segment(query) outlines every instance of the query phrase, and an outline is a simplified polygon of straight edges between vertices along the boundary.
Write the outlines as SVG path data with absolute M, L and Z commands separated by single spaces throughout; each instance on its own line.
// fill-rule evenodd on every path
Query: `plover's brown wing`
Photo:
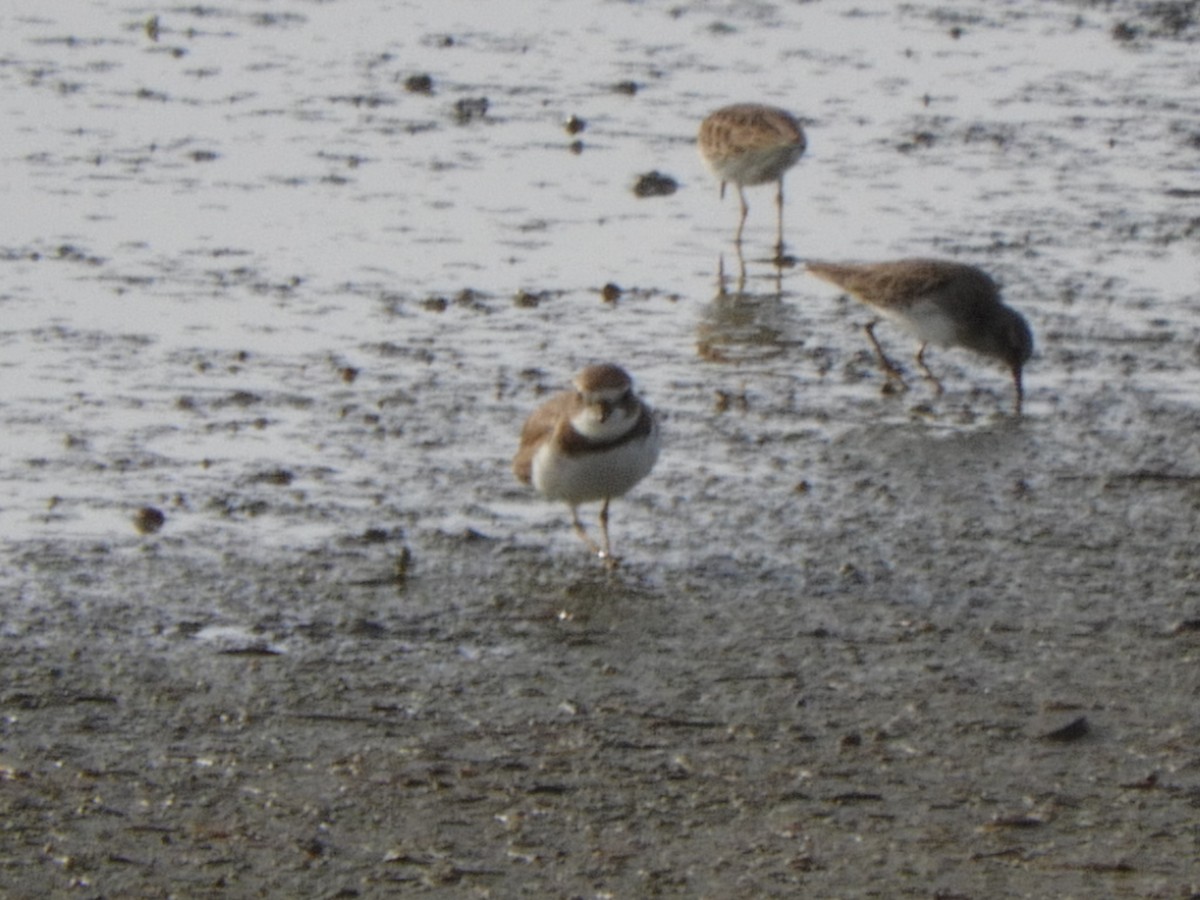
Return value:
M 531 483 L 533 458 L 541 444 L 552 436 L 559 421 L 565 416 L 569 416 L 576 399 L 575 392 L 565 391 L 551 397 L 534 410 L 525 422 L 521 432 L 520 443 L 512 464 L 512 471 L 520 482 L 527 484 Z

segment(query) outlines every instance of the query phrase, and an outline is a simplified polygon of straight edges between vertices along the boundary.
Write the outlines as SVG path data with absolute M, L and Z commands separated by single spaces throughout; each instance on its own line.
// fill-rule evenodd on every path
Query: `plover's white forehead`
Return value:
M 614 364 L 600 364 L 587 367 L 578 373 L 573 380 L 574 385 L 579 392 L 586 395 L 598 395 L 606 398 L 619 399 L 631 386 L 631 378 L 624 369 Z

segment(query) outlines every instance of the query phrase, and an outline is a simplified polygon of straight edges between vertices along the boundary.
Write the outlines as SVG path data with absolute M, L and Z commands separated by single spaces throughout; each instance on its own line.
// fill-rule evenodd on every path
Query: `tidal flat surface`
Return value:
M 1196 553 L 1200 498 L 1200 107 L 1195 3 L 1065 2 L 526 3 L 280 2 L 158 7 L 72 0 L 5 14 L 0 37 L 0 165 L 6 213 L 0 222 L 0 896 L 1187 897 L 1200 893 L 1200 566 Z M 1007 374 L 960 351 L 929 352 L 947 392 L 888 393 L 861 329 L 869 312 L 796 266 L 774 267 L 772 191 L 752 188 L 744 257 L 730 247 L 737 210 L 703 171 L 693 140 L 704 113 L 742 99 L 776 103 L 804 118 L 810 150 L 787 178 L 787 249 L 798 260 L 943 256 L 987 268 L 1036 333 L 1023 419 L 1013 419 Z M 662 415 L 665 445 L 657 470 L 612 510 L 620 570 L 608 574 L 571 536 L 566 510 L 532 497 L 507 470 L 523 417 L 583 364 L 619 361 Z M 910 339 L 884 324 L 879 337 L 915 377 Z M 674 194 L 639 198 L 633 186 L 650 171 L 675 180 Z

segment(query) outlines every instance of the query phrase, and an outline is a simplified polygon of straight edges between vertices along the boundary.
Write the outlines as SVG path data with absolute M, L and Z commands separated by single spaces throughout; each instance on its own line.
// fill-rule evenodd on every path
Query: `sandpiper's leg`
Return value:
M 574 533 L 586 544 L 590 552 L 597 555 L 602 555 L 601 547 L 597 546 L 587 533 L 579 518 L 577 507 L 571 506 L 572 520 L 572 525 Z M 605 534 L 607 534 L 605 522 Z
M 1012 371 L 1015 389 L 1015 416 L 1022 416 L 1023 396 L 1022 369 L 1018 366 L 1014 366 Z
M 783 178 L 781 177 L 777 183 L 777 195 L 776 199 L 777 213 L 777 232 L 776 255 L 776 263 L 782 265 L 784 258 L 783 221 L 784 198 L 783 191 Z
M 744 226 L 748 215 L 748 204 L 745 196 L 743 187 L 739 184 L 738 189 L 740 204 L 740 217 L 735 239 L 735 243 L 740 251 Z
M 875 350 L 881 366 L 888 377 L 899 382 L 902 386 L 906 386 L 902 371 L 887 357 L 874 333 L 874 327 L 878 324 L 878 320 L 873 320 L 863 327 Z
M 743 294 L 747 275 L 745 262 L 741 247 L 737 246 L 736 250 L 738 269 L 736 285 L 731 293 L 730 288 L 730 280 L 725 270 L 723 254 L 719 256 L 717 278 L 718 298 L 738 297 Z
M 603 549 L 599 554 L 604 561 L 606 566 L 611 569 L 616 567 L 619 561 L 617 558 L 612 555 L 611 548 L 608 525 L 609 519 L 609 499 L 606 498 L 600 510 L 599 519 L 602 535 L 603 545 Z
M 916 355 L 916 361 L 924 376 L 933 383 L 937 395 L 941 396 L 944 391 L 943 385 L 933 372 L 929 369 L 924 360 L 924 353 L 927 346 L 927 342 L 923 342 Z

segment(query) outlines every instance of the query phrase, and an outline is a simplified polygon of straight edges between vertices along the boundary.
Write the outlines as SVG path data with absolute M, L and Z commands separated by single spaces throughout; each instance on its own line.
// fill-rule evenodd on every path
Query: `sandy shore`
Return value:
M 479 22 L 474 4 L 282 4 L 268 16 L 235 5 L 163 11 L 157 21 L 100 0 L 12 19 L 13 57 L 1 67 L 12 212 L 0 222 L 4 363 L 0 419 L 0 897 L 654 897 L 1178 898 L 1200 896 L 1200 562 L 1200 369 L 1197 289 L 1195 29 L 1186 4 L 906 4 L 885 10 L 833 1 L 739 8 L 569 2 L 530 6 L 520 21 Z M 1008 375 L 962 352 L 929 352 L 946 394 L 913 377 L 908 393 L 887 393 L 861 330 L 867 311 L 794 268 L 772 269 L 770 191 L 752 193 L 744 283 L 730 283 L 733 198 L 721 205 L 691 143 L 703 112 L 740 98 L 789 103 L 805 118 L 811 149 L 788 179 L 788 242 L 794 253 L 859 259 L 934 254 L 986 267 L 1035 330 L 1024 419 L 1012 419 Z M 622 362 L 663 417 L 664 451 L 655 472 L 612 511 L 621 569 L 607 574 L 570 535 L 565 510 L 534 499 L 507 471 L 522 417 L 585 361 Z M 677 182 L 672 196 L 634 198 L 635 176 L 657 169 Z M 914 345 L 885 324 L 879 337 L 911 374 Z M 566 112 L 589 123 L 568 136 Z

